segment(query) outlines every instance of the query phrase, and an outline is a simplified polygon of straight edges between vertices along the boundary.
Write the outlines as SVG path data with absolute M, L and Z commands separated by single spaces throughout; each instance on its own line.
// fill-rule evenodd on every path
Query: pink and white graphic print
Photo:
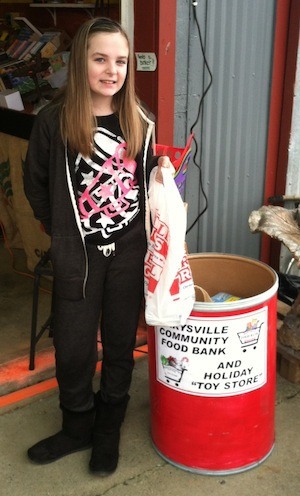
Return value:
M 109 239 L 113 234 L 127 226 L 136 216 L 139 211 L 139 189 L 135 176 L 137 163 L 133 160 L 127 159 L 125 155 L 126 144 L 120 137 L 100 127 L 95 136 L 95 152 L 91 159 L 78 155 L 75 165 L 79 194 L 79 209 L 83 228 L 86 235 L 98 233 L 105 239 Z

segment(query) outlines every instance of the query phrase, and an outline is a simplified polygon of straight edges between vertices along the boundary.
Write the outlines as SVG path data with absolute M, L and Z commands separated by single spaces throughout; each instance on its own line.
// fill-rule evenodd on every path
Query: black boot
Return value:
M 99 475 L 104 476 L 109 475 L 115 471 L 118 465 L 119 453 L 120 430 L 124 419 L 127 406 L 130 397 L 127 395 L 121 403 L 115 404 L 104 403 L 99 392 L 96 399 L 96 416 L 93 434 L 93 447 L 91 459 L 89 465 L 91 471 Z
M 69 454 L 89 448 L 92 444 L 92 435 L 95 413 L 94 409 L 84 412 L 73 412 L 62 408 L 63 417 L 62 426 L 62 430 L 56 434 L 45 439 L 32 446 L 27 452 L 30 459 L 34 462 L 40 464 L 45 464 L 53 462 Z

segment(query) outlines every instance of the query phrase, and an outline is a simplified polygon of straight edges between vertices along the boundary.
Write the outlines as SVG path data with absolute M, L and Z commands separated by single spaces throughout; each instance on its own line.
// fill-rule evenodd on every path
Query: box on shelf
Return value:
M 51 31 L 51 28 L 44 29 L 40 30 L 42 31 L 42 35 L 47 33 L 47 35 L 51 37 L 51 42 L 56 48 L 56 53 L 67 50 L 70 48 L 71 42 L 72 41 L 69 35 L 64 31 L 55 27 Z
M 10 89 L 6 89 L 8 90 L 1 91 L 0 94 L 0 107 L 3 107 L 11 109 L 20 111 L 24 110 L 24 107 L 22 99 L 19 91 L 12 90 Z

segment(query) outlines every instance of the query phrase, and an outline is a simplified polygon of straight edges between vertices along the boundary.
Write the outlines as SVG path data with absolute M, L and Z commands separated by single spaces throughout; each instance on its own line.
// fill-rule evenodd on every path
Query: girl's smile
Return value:
M 126 79 L 129 51 L 128 42 L 121 33 L 99 33 L 94 35 L 90 38 L 87 55 L 88 63 L 88 78 L 94 109 L 94 111 L 97 115 L 113 111 L 112 106 L 112 101 L 113 97 L 122 87 Z

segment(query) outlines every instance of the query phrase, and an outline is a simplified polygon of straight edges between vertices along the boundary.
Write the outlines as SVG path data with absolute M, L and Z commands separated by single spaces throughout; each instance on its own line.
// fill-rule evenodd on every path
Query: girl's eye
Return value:
M 103 63 L 104 62 L 104 58 L 103 57 L 99 57 L 95 59 L 96 62 Z
M 122 60 L 124 59 L 117 61 L 117 64 L 120 65 L 126 65 L 127 64 L 127 60 Z

